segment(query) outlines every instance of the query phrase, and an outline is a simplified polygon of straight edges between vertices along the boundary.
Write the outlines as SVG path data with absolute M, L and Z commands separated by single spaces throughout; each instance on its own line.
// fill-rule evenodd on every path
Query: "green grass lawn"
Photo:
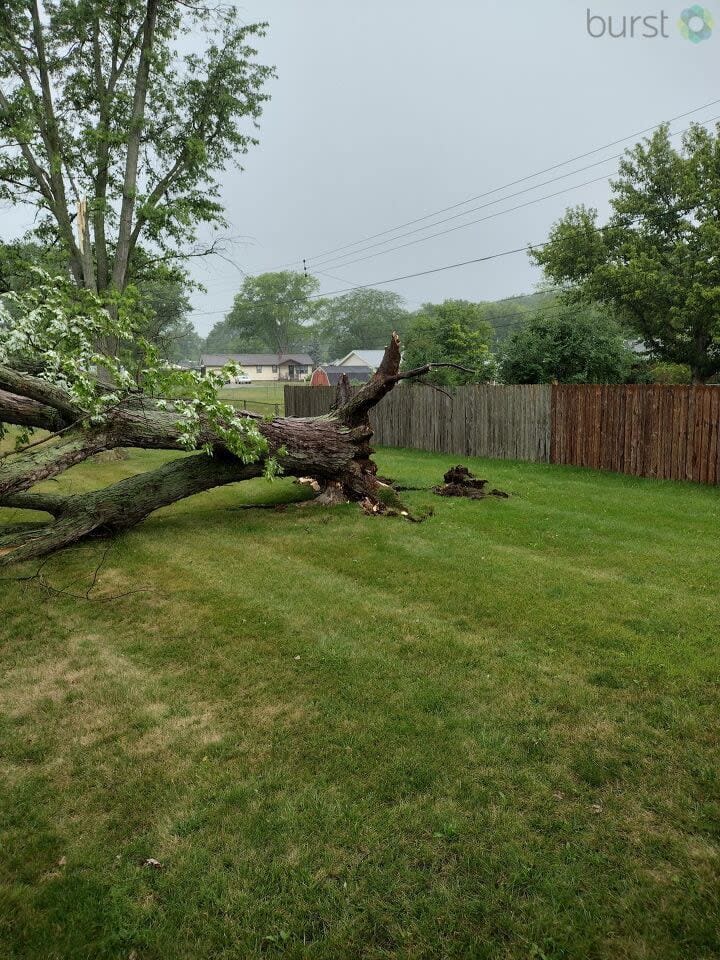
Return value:
M 273 381 L 264 382 L 257 382 L 246 385 L 238 385 L 226 387 L 220 392 L 220 396 L 224 399 L 232 401 L 236 405 L 266 415 L 284 415 L 284 383 Z
M 94 602 L 44 594 L 34 583 L 0 583 L 2 658 L 0 840 L 2 960 L 243 960 L 247 958 L 434 958 L 695 960 L 720 956 L 720 759 L 718 675 L 719 490 L 548 466 L 470 461 L 470 466 L 513 497 L 475 502 L 439 499 L 424 491 L 405 494 L 415 509 L 436 508 L 426 523 L 363 516 L 355 507 L 236 510 L 241 503 L 297 496 L 290 481 L 258 482 L 211 492 L 160 512 L 114 544 L 99 575 Z M 380 470 L 408 485 L 437 483 L 453 457 L 385 450 L 378 454 Z M 106 546 L 96 542 L 54 558 L 42 570 L 50 584 L 83 593 Z M 78 490 L 159 461 L 160 455 L 135 453 L 127 461 L 78 467 L 63 481 Z

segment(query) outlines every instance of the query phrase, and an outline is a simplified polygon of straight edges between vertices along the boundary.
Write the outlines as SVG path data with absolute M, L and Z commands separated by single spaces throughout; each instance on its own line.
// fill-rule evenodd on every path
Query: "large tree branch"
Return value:
M 132 527 L 156 510 L 178 500 L 215 487 L 256 477 L 263 472 L 260 464 L 245 465 L 235 458 L 199 455 L 172 461 L 151 472 L 133 476 L 102 490 L 66 498 L 62 503 L 54 503 L 40 495 L 36 498 L 13 498 L 14 503 L 26 508 L 45 510 L 53 505 L 59 517 L 56 521 L 43 527 L 18 532 L 0 538 L 0 566 L 35 558 L 64 547 L 96 531 L 110 534 Z
M 120 56 L 120 40 L 121 28 L 120 26 L 113 40 L 113 47 L 111 71 L 108 80 L 108 92 L 112 95 L 118 82 L 122 76 L 132 56 L 141 44 L 144 35 L 145 21 L 143 21 Z M 118 4 L 116 8 L 116 17 L 119 22 L 122 18 L 121 8 L 123 4 Z
M 4 423 L 47 430 L 54 433 L 64 427 L 65 423 L 59 411 L 51 407 L 31 399 L 8 392 L 0 388 L 0 423 Z
M 136 220 L 130 239 L 130 256 L 131 256 L 141 232 L 148 220 L 148 210 L 155 209 L 165 196 L 186 165 L 187 159 L 186 149 L 183 147 L 176 161 L 158 182 L 144 202 Z
M 55 215 L 56 203 L 49 175 L 36 158 L 29 143 L 24 140 L 17 139 L 14 144 L 19 148 L 28 168 L 29 172 L 34 179 L 40 193 L 46 201 L 51 212 Z M 4 91 L 0 88 L 0 107 L 6 115 L 10 116 L 11 105 Z
M 3 498 L 3 507 L 46 512 L 55 517 L 59 516 L 66 507 L 70 499 L 68 495 L 49 493 L 22 492 Z
M 74 422 L 83 412 L 73 403 L 65 390 L 39 377 L 19 371 L 4 364 L 0 364 L 0 389 L 16 395 L 53 408 L 59 413 L 66 422 Z M 9 420 L 5 422 L 15 422 Z
M 63 168 L 67 165 L 59 132 L 53 97 L 50 71 L 48 63 L 42 24 L 37 0 L 29 0 L 28 6 L 31 14 L 33 38 L 37 60 L 37 66 L 40 82 L 43 111 L 42 127 L 48 152 L 49 169 L 48 174 L 52 184 L 55 203 L 54 213 L 61 232 L 75 265 L 74 270 L 76 278 L 79 267 L 85 287 L 96 289 L 91 257 L 82 257 L 74 237 L 63 177 Z
M 350 426 L 354 426 L 366 422 L 369 410 L 379 402 L 394 386 L 397 381 L 401 357 L 399 336 L 394 332 L 381 363 L 373 377 L 352 397 L 338 407 L 335 415 L 343 422 Z
M 0 462 L 0 504 L 4 503 L 4 498 L 27 490 L 37 483 L 61 474 L 73 466 L 83 462 L 91 456 L 107 448 L 105 435 L 101 432 L 88 433 L 76 428 L 59 438 L 55 442 L 10 456 Z
M 52 478 L 100 451 L 118 447 L 181 450 L 183 429 L 176 412 L 157 408 L 152 400 L 137 396 L 108 411 L 103 426 L 91 427 L 80 414 L 74 425 L 48 443 L 0 461 L 0 501 L 2 505 L 51 512 L 57 521 L 41 529 L 17 530 L 0 540 L 0 564 L 27 559 L 61 548 L 92 533 L 112 533 L 138 523 L 153 510 L 204 489 L 260 475 L 264 469 L 263 459 L 247 466 L 226 449 L 223 433 L 207 423 L 201 428 L 198 443 L 213 450 L 213 456 L 198 455 L 176 459 L 156 471 L 127 479 L 104 490 L 64 498 L 29 490 L 39 481 Z M 398 337 L 394 335 L 378 370 L 371 381 L 329 415 L 315 418 L 278 418 L 268 421 L 254 415 L 257 428 L 267 441 L 269 453 L 277 458 L 287 475 L 316 478 L 343 499 L 360 501 L 374 512 L 383 508 L 370 443 L 372 432 L 368 419 L 369 410 L 405 375 L 399 373 L 400 351 Z M 36 388 L 25 389 L 26 397 Z
M 140 146 L 145 119 L 145 113 L 158 7 L 158 0 L 147 0 L 143 31 L 143 38 L 135 85 L 131 118 L 127 145 L 126 160 L 117 244 L 115 254 L 112 276 L 113 285 L 119 290 L 124 289 L 131 250 L 131 239 L 137 188 L 137 178 Z
M 117 61 L 117 46 L 113 45 L 111 59 L 110 74 L 106 82 L 103 73 L 100 18 L 97 16 L 92 19 L 92 30 L 93 70 L 98 106 L 98 121 L 95 128 L 96 149 L 95 154 L 95 171 L 93 181 L 95 194 L 92 204 L 92 215 L 98 290 L 107 289 L 109 264 L 106 231 L 106 212 L 105 205 L 109 180 L 110 158 L 110 104 L 119 75 Z M 120 11 L 116 9 L 116 15 L 121 16 Z M 119 28 L 116 36 L 119 44 Z M 142 36 L 142 31 L 138 30 L 138 36 Z

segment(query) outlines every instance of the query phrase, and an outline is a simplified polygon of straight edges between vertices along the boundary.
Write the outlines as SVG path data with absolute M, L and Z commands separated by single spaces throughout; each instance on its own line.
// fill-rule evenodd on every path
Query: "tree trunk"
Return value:
M 153 401 L 139 397 L 111 411 L 102 427 L 89 427 L 62 390 L 34 377 L 23 375 L 0 365 L 0 421 L 57 430 L 61 433 L 28 450 L 0 459 L 0 506 L 42 510 L 52 515 L 54 520 L 42 527 L 11 532 L 0 538 L 0 565 L 38 557 L 67 546 L 91 534 L 114 534 L 137 524 L 154 510 L 204 490 L 262 475 L 263 462 L 246 465 L 227 451 L 221 438 L 207 424 L 202 431 L 200 445 L 210 444 L 214 455 L 197 454 L 174 459 L 156 470 L 128 478 L 100 491 L 70 496 L 28 491 L 37 483 L 57 476 L 100 451 L 121 447 L 181 450 L 176 413 L 158 409 Z M 378 481 L 372 455 L 369 411 L 403 378 L 426 372 L 429 367 L 401 375 L 399 339 L 394 334 L 377 374 L 354 396 L 340 393 L 341 402 L 331 414 L 315 418 L 277 418 L 269 422 L 251 413 L 286 475 L 315 478 L 324 489 L 331 485 L 345 499 L 383 506 L 378 496 L 383 485 Z

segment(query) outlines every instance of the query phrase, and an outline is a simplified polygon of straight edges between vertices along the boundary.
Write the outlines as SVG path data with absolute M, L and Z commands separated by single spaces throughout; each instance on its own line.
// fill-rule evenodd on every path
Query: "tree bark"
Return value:
M 127 280 L 127 273 L 132 247 L 132 224 L 136 201 L 138 166 L 142 136 L 145 120 L 145 113 L 153 48 L 158 10 L 158 0 L 147 0 L 140 60 L 136 76 L 129 134 L 128 138 L 122 200 L 119 221 L 118 236 L 112 274 L 112 284 L 118 290 L 124 290 Z
M 262 475 L 264 463 L 244 464 L 227 450 L 221 438 L 207 423 L 202 430 L 199 444 L 211 446 L 214 455 L 197 454 L 174 459 L 156 470 L 134 476 L 99 491 L 71 496 L 31 491 L 35 483 L 55 477 L 99 452 L 119 447 L 182 450 L 176 413 L 158 409 L 152 400 L 138 396 L 111 411 L 102 426 L 90 427 L 62 390 L 36 378 L 0 366 L 0 420 L 60 431 L 32 449 L 0 458 L 0 506 L 45 511 L 55 519 L 41 528 L 17 530 L 0 538 L 0 565 L 38 557 L 69 545 L 89 535 L 112 535 L 137 524 L 156 509 L 210 488 Z M 341 499 L 384 507 L 378 495 L 384 484 L 377 480 L 368 413 L 406 374 L 399 373 L 400 345 L 394 334 L 377 374 L 353 396 L 341 391 L 341 402 L 331 414 L 314 418 L 278 418 L 268 421 L 248 412 L 268 442 L 270 453 L 278 458 L 285 475 L 316 478 L 324 490 L 330 485 Z

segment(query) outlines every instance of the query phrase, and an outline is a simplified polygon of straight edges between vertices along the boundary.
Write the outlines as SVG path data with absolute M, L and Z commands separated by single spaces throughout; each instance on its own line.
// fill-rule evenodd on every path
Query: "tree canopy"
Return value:
M 139 292 L 148 315 L 139 331 L 148 341 L 156 347 L 161 358 L 173 362 L 185 360 L 198 361 L 201 348 L 202 340 L 189 317 L 191 306 L 185 291 L 185 286 L 180 278 L 171 275 L 166 277 L 161 275 L 153 279 L 146 280 L 138 284 Z
M 226 353 L 253 352 L 260 352 L 264 349 L 263 345 L 244 339 L 231 327 L 229 319 L 225 318 L 215 323 L 204 340 L 203 347 L 206 352 L 219 354 Z
M 633 361 L 633 352 L 626 344 L 623 332 L 615 320 L 598 308 L 565 305 L 550 312 L 538 312 L 508 338 L 501 353 L 500 374 L 505 383 L 619 383 L 627 380 Z
M 547 245 L 530 253 L 550 279 L 564 286 L 576 302 L 608 304 L 620 320 L 641 337 L 658 360 L 690 366 L 695 381 L 704 381 L 720 373 L 720 142 L 720 124 L 715 134 L 696 124 L 684 135 L 680 149 L 673 148 L 667 124 L 648 138 L 627 152 L 620 164 L 618 178 L 612 182 L 612 214 L 606 226 L 599 226 L 597 211 L 580 206 L 570 210 L 553 228 Z
M 345 294 L 323 300 L 318 323 L 318 335 L 328 359 L 341 358 L 354 349 L 381 349 L 386 345 L 393 331 L 403 336 L 410 316 L 404 308 L 403 298 L 395 292 L 373 289 L 358 289 Z
M 175 260 L 195 241 L 199 223 L 216 227 L 226 224 L 219 196 L 218 174 L 228 163 L 236 163 L 256 141 L 255 128 L 267 95 L 263 90 L 273 70 L 257 63 L 253 40 L 264 33 L 266 24 L 242 24 L 233 5 L 212 7 L 194 0 L 177 3 L 166 0 L 4 0 L 0 12 L 0 199 L 34 206 L 38 215 L 36 234 L 43 243 L 51 242 L 62 250 L 76 283 L 92 291 L 123 290 L 132 278 L 135 255 L 142 243 L 152 249 L 154 258 Z M 192 30 L 207 39 L 204 48 L 182 55 L 177 40 Z
M 305 346 L 309 335 L 308 327 L 316 315 L 319 305 L 309 298 L 318 291 L 319 281 L 312 276 L 290 271 L 280 271 L 246 277 L 227 317 L 227 329 L 236 334 L 243 350 L 259 349 L 275 353 L 284 353 Z
M 440 363 L 453 363 L 468 368 L 468 372 L 445 368 L 433 371 L 428 378 L 432 382 L 449 385 L 476 382 L 486 382 L 494 377 L 496 368 L 490 352 L 493 329 L 484 317 L 485 311 L 483 305 L 461 300 L 447 300 L 440 304 L 426 304 L 411 318 L 407 330 L 403 364 L 404 369 L 413 369 L 427 362 Z

